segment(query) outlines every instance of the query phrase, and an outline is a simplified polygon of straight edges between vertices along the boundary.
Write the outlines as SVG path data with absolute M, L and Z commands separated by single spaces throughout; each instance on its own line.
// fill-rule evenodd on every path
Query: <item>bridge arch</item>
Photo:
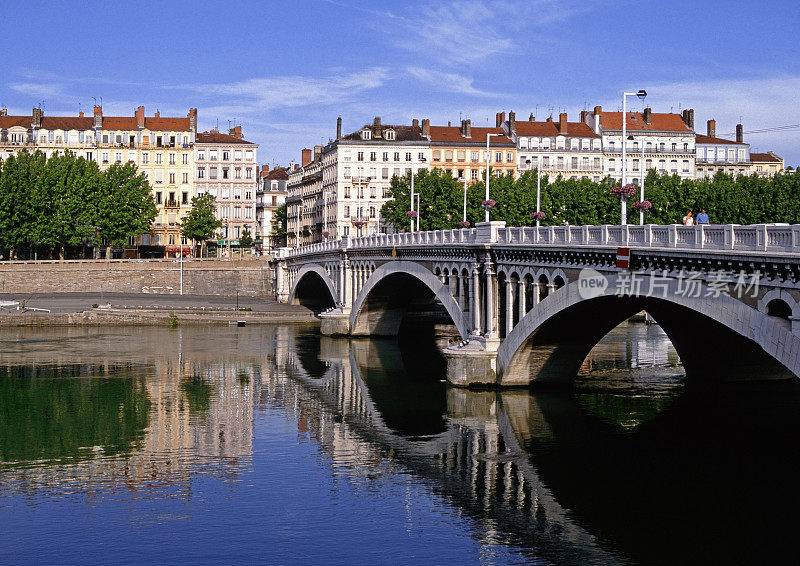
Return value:
M 298 271 L 290 291 L 289 298 L 290 304 L 300 304 L 316 310 L 322 310 L 326 308 L 336 306 L 338 293 L 327 271 L 318 264 L 307 264 Z
M 462 337 L 467 339 L 468 331 L 464 316 L 456 300 L 450 293 L 449 287 L 443 284 L 440 277 L 418 263 L 407 261 L 394 261 L 382 265 L 376 269 L 354 301 L 350 317 L 350 331 L 352 335 L 375 335 L 394 336 L 398 334 L 404 312 L 413 301 L 437 298 L 443 305 Z
M 800 338 L 791 333 L 784 321 L 748 306 L 737 299 L 723 294 L 717 297 L 687 297 L 676 294 L 675 281 L 662 297 L 616 296 L 616 275 L 612 275 L 604 292 L 595 297 L 585 298 L 580 295 L 577 281 L 569 284 L 532 308 L 499 346 L 497 360 L 497 382 L 502 385 L 528 385 L 534 382 L 563 382 L 572 380 L 587 355 L 597 342 L 617 325 L 637 312 L 645 309 L 657 320 L 669 337 L 681 358 L 688 377 L 735 380 L 785 378 L 800 374 L 798 355 L 800 351 Z

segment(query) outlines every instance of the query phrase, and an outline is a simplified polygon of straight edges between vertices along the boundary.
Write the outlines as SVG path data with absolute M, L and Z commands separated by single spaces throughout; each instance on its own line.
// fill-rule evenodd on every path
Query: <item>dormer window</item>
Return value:
M 385 132 L 385 136 L 387 140 L 395 140 L 395 131 L 393 130 L 388 130 Z
M 362 130 L 361 135 L 362 139 L 365 140 L 370 140 L 371 138 L 371 131 L 369 130 Z

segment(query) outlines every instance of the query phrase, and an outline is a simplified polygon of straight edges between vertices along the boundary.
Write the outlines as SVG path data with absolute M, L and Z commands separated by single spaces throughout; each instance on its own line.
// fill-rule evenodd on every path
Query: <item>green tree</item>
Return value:
M 205 253 L 206 241 L 212 238 L 216 230 L 222 226 L 222 221 L 215 219 L 215 214 L 216 206 L 215 197 L 209 193 L 194 197 L 191 202 L 192 207 L 189 213 L 181 223 L 181 230 L 184 236 L 189 239 L 200 245 L 199 254 L 201 258 Z
M 271 234 L 272 243 L 273 247 L 278 247 L 286 242 L 287 216 L 287 205 L 284 203 L 275 209 L 272 219 Z
M 254 240 L 247 226 L 245 226 L 242 231 L 239 240 L 239 246 L 241 249 L 248 248 L 252 247 L 254 243 Z
M 128 238 L 147 232 L 157 212 L 149 184 L 143 173 L 139 173 L 135 165 L 128 163 L 123 165 L 115 164 L 102 173 L 95 202 L 97 213 L 94 220 L 99 237 L 106 239 L 108 243 L 105 257 L 110 258 L 112 245 L 123 246 Z
M 16 257 L 23 246 L 32 241 L 34 227 L 37 221 L 32 205 L 34 188 L 39 184 L 39 179 L 43 172 L 46 159 L 44 154 L 38 151 L 32 154 L 24 150 L 18 154 L 9 156 L 2 165 L 0 177 L 0 236 L 3 246 L 9 249 L 12 258 Z

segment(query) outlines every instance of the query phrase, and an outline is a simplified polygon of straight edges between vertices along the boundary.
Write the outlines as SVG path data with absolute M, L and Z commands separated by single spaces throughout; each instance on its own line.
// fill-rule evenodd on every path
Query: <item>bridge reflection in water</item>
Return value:
M 800 459 L 795 432 L 800 424 L 800 395 L 792 386 L 776 394 L 775 383 L 763 392 L 705 391 L 684 385 L 668 340 L 643 326 L 620 329 L 593 351 L 574 392 L 470 391 L 444 385 L 441 364 L 418 346 L 393 341 L 333 339 L 290 327 L 211 329 L 101 331 L 89 329 L 22 331 L 12 342 L 34 344 L 30 349 L 5 350 L 0 361 L 7 368 L 0 394 L 7 420 L 0 426 L 1 486 L 26 493 L 86 491 L 99 495 L 127 490 L 152 497 L 162 491 L 190 499 L 198 472 L 233 480 L 260 471 L 253 458 L 253 414 L 278 410 L 297 426 L 299 437 L 312 439 L 326 456 L 335 475 L 371 483 L 379 491 L 385 480 L 408 472 L 470 520 L 477 540 L 511 545 L 531 559 L 578 564 L 663 563 L 737 563 L 779 561 L 791 551 L 793 523 L 779 520 L 800 503 L 794 475 Z M 126 430 L 76 440 L 75 446 L 54 445 L 43 453 L 13 452 L 10 401 L 34 380 L 41 384 L 68 367 L 72 378 L 104 376 L 121 387 L 116 391 L 101 391 L 89 396 L 96 414 L 110 422 L 125 414 Z M 620 351 L 633 370 L 619 371 Z M 106 347 L 89 351 L 88 345 L 117 345 L 112 355 Z M 218 346 L 211 354 L 207 345 L 212 338 Z M 60 424 L 69 427 L 68 415 Z

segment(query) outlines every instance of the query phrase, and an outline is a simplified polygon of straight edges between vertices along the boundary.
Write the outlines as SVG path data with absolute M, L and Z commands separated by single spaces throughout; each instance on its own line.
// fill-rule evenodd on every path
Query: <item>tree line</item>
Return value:
M 783 173 L 771 178 L 752 176 L 736 176 L 720 173 L 709 179 L 687 180 L 675 175 L 660 175 L 652 169 L 645 179 L 645 199 L 653 204 L 645 216 L 645 223 L 660 224 L 680 223 L 688 210 L 698 212 L 703 208 L 708 211 L 711 222 L 721 224 L 800 223 L 800 173 Z M 587 179 L 567 179 L 541 174 L 541 209 L 545 214 L 541 225 L 595 225 L 620 223 L 620 201 L 610 194 L 615 183 L 609 176 L 597 183 Z M 464 184 L 444 170 L 420 170 L 415 177 L 415 192 L 420 195 L 419 224 L 420 230 L 460 229 L 463 217 Z M 503 220 L 510 226 L 533 226 L 535 222 L 531 215 L 536 211 L 537 172 L 533 170 L 524 173 L 515 179 L 511 174 L 490 179 L 491 200 L 497 203 L 490 211 L 490 220 Z M 409 230 L 410 175 L 393 178 L 391 182 L 391 199 L 381 209 L 382 218 L 399 230 Z M 485 183 L 479 181 L 467 186 L 466 220 L 473 226 L 484 219 Z M 638 212 L 631 206 L 638 196 L 628 200 L 628 222 L 638 223 Z
M 115 164 L 102 172 L 97 163 L 69 152 L 48 157 L 40 151 L 33 153 L 23 151 L 0 161 L 0 248 L 4 257 L 17 258 L 25 250 L 31 256 L 46 255 L 64 258 L 68 248 L 81 247 L 85 256 L 87 247 L 107 245 L 106 255 L 110 257 L 111 246 L 122 246 L 132 237 L 148 231 L 157 211 L 148 181 L 133 164 Z

